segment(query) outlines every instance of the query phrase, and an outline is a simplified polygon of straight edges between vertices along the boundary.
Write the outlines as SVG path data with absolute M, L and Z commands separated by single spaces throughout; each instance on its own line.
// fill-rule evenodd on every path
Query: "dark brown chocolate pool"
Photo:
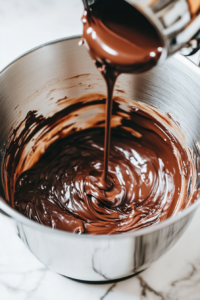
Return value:
M 92 94 L 84 96 L 79 99 L 66 100 L 69 106 L 51 117 L 45 118 L 32 111 L 14 132 L 8 145 L 4 162 L 4 187 L 7 197 L 14 208 L 36 222 L 52 227 L 76 233 L 105 234 L 113 234 L 135 230 L 156 224 L 175 214 L 189 205 L 193 202 L 194 185 L 196 175 L 191 156 L 184 144 L 184 139 L 178 126 L 172 119 L 147 105 L 141 104 L 115 97 L 113 105 L 113 114 L 111 124 L 111 142 L 107 184 L 103 184 L 101 180 L 104 169 L 105 98 L 101 95 Z

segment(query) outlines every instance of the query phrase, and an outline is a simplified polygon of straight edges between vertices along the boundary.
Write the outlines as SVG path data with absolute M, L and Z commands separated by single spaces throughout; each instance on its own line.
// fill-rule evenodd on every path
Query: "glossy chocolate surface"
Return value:
M 13 200 L 12 205 L 20 212 L 33 220 L 48 226 L 76 233 L 105 234 L 113 234 L 136 230 L 157 223 L 175 214 L 192 203 L 193 198 L 195 174 L 190 155 L 180 143 L 173 133 L 173 129 L 177 132 L 181 132 L 176 124 L 166 115 L 160 113 L 155 109 L 119 98 L 114 98 L 113 109 L 111 143 L 108 173 L 108 179 L 106 187 L 101 182 L 104 166 L 104 132 L 105 120 L 104 116 L 105 100 L 101 95 L 90 95 L 82 98 L 75 103 L 53 116 L 46 119 L 32 112 L 27 115 L 26 121 L 27 127 L 22 131 L 20 136 L 14 136 L 7 150 L 6 167 L 7 183 L 8 197 Z M 34 145 L 28 156 L 26 152 L 35 137 Z M 89 117 L 82 122 L 84 113 Z M 15 186 L 15 194 L 12 187 Z
M 82 40 L 87 48 L 92 58 L 98 67 L 105 69 L 104 67 L 113 68 L 120 73 L 136 73 L 148 70 L 157 64 L 162 52 L 162 43 L 157 32 L 148 20 L 136 9 L 134 7 L 123 0 L 101 0 L 90 6 L 90 10 L 85 10 L 82 18 L 83 26 L 83 33 Z

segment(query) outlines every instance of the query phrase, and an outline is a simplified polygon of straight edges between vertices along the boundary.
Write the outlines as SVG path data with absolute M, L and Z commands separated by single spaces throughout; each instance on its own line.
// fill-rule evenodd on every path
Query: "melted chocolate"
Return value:
M 157 64 L 162 52 L 162 43 L 157 32 L 148 20 L 134 7 L 123 0 L 100 0 L 91 5 L 89 11 L 85 10 L 82 20 L 83 24 L 83 33 L 82 40 L 85 44 L 90 54 L 97 66 L 101 71 L 108 67 L 109 69 L 113 69 L 119 73 L 136 73 L 148 70 Z
M 87 95 L 53 116 L 46 119 L 41 116 L 37 116 L 35 112 L 30 112 L 26 119 L 15 132 L 7 149 L 4 165 L 6 167 L 4 172 L 5 176 L 4 187 L 8 192 L 8 196 L 14 208 L 32 220 L 51 227 L 77 233 L 104 234 L 113 234 L 135 230 L 159 223 L 191 204 L 194 188 L 195 174 L 190 156 L 173 133 L 173 131 L 181 134 L 177 124 L 166 115 L 162 115 L 156 109 L 118 98 L 114 98 L 113 109 L 113 115 L 111 125 L 112 129 L 108 178 L 106 187 L 100 181 L 104 168 L 103 154 L 104 150 L 104 133 L 105 119 L 102 113 L 105 108 L 105 99 L 100 95 Z M 80 131 L 83 115 L 85 115 L 85 129 Z M 34 146 L 27 156 L 27 151 L 30 147 L 33 138 L 35 138 Z M 16 135 L 20 127 L 26 125 L 20 136 Z

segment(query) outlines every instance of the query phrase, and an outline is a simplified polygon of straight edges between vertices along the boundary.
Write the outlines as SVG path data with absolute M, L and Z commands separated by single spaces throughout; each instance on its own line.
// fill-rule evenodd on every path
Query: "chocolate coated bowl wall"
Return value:
M 174 245 L 186 228 L 192 218 L 199 201 L 177 215 L 157 225 L 131 233 L 109 236 L 76 235 L 51 229 L 31 221 L 9 207 L 4 200 L 5 196 L 1 185 L 0 193 L 1 197 L 0 207 L 6 214 L 12 218 L 22 239 L 35 256 L 51 269 L 63 275 L 77 279 L 89 281 L 104 281 L 122 278 L 138 272 L 146 268 Z M 1 72 L 0 79 L 0 151 L 2 160 L 5 149 L 5 144 L 9 137 L 11 126 L 16 127 L 25 118 L 28 111 L 35 110 L 46 117 L 67 106 L 67 99 L 80 96 L 89 93 L 106 93 L 104 81 L 94 66 L 86 50 L 77 46 L 79 38 L 68 40 L 63 40 L 43 46 L 18 59 Z M 199 154 L 196 144 L 200 139 L 200 107 L 199 103 L 200 85 L 200 72 L 198 68 L 186 59 L 177 55 L 169 60 L 163 65 L 141 75 L 124 75 L 119 77 L 114 94 L 123 98 L 139 101 L 157 106 L 161 111 L 168 112 L 179 122 L 186 136 L 188 146 L 194 149 L 195 154 Z

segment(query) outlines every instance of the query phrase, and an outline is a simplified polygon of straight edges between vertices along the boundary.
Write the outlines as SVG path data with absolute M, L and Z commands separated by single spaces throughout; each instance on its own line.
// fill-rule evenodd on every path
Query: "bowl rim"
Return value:
M 200 204 L 200 198 L 194 203 L 182 211 L 175 215 L 157 224 L 141 229 L 132 232 L 128 232 L 110 235 L 95 235 L 87 234 L 79 235 L 69 232 L 64 231 L 57 229 L 53 229 L 50 227 L 37 223 L 34 221 L 29 219 L 9 206 L 2 197 L 0 194 L 0 215 L 2 213 L 20 223 L 38 231 L 41 231 L 47 234 L 52 234 L 64 236 L 72 238 L 87 239 L 116 239 L 133 238 L 146 235 L 162 229 L 175 223 L 179 221 L 193 212 L 197 209 Z M 58 39 L 45 43 L 33 48 L 26 52 L 21 55 L 12 61 L 5 67 L 0 71 L 0 75 L 15 63 L 21 59 L 25 56 L 42 48 L 58 43 L 69 41 L 75 39 L 79 39 L 82 35 L 75 35 L 67 37 Z M 188 67 L 195 72 L 200 76 L 200 68 L 191 61 L 181 55 L 176 53 L 174 57 L 187 67 Z

